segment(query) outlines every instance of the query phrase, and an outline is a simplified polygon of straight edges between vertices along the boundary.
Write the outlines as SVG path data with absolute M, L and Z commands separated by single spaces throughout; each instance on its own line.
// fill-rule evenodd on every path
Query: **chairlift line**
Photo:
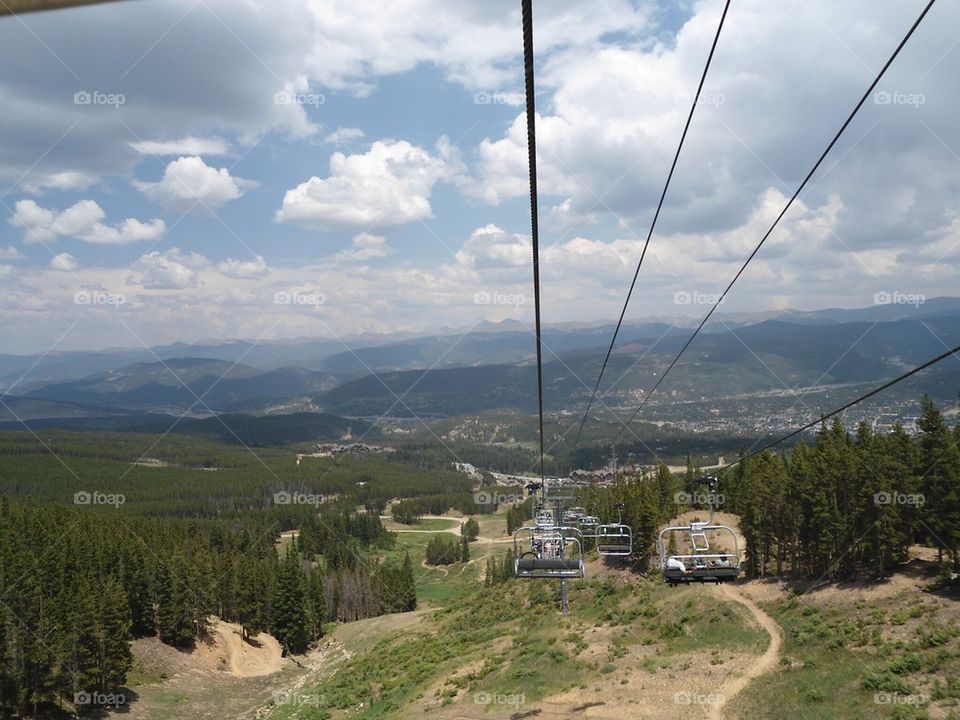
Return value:
M 578 445 L 582 432 L 599 389 L 600 384 L 617 339 L 622 324 L 655 228 L 695 111 L 711 64 L 731 1 L 726 0 L 720 20 L 692 103 L 661 194 L 630 286 L 593 390 L 577 432 L 574 442 L 574 446 Z
M 534 511 L 534 525 L 520 527 L 514 532 L 515 577 L 530 579 L 560 579 L 561 612 L 568 613 L 566 580 L 584 577 L 583 540 L 576 525 L 567 525 L 562 522 L 563 500 L 556 500 L 552 507 L 548 500 L 548 490 L 545 472 L 545 452 L 540 289 L 535 100 L 532 0 L 521 0 L 529 180 L 535 320 L 540 482 L 535 490 L 539 495 L 539 502 Z
M 541 481 L 545 481 L 544 466 L 544 422 L 543 399 L 541 316 L 540 303 L 539 244 L 536 145 L 535 98 L 532 0 L 521 0 L 525 89 L 530 205 L 534 295 L 538 408 L 539 416 L 539 464 Z
M 782 219 L 856 116 L 888 69 L 912 36 L 936 1 L 929 1 L 880 70 L 842 125 L 759 242 L 693 333 L 657 381 L 616 437 L 617 440 L 636 418 L 699 333 L 722 302 L 732 287 L 740 277 Z

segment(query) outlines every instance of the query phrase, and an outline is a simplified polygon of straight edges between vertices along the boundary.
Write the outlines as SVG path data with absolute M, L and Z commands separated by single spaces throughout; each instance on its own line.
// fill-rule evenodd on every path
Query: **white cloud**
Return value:
M 188 156 L 211 155 L 228 155 L 231 151 L 230 145 L 225 140 L 215 137 L 207 138 L 188 136 L 179 140 L 165 141 L 143 141 L 130 143 L 130 146 L 138 152 L 145 155 L 169 155 Z
M 491 205 L 498 205 L 507 200 L 524 196 L 529 192 L 526 115 L 521 113 L 510 126 L 504 138 L 495 141 L 485 137 L 476 151 L 479 157 L 476 171 L 478 179 L 462 180 L 461 185 L 467 195 L 478 198 Z M 563 163 L 570 160 L 560 150 L 570 150 L 567 138 L 571 131 L 569 122 L 562 117 L 537 115 L 538 159 L 538 190 L 546 196 L 589 192 Z
M 118 245 L 154 240 L 162 235 L 166 227 L 162 219 L 154 219 L 144 223 L 131 217 L 113 226 L 104 224 L 105 213 L 94 200 L 83 200 L 61 211 L 51 210 L 40 206 L 32 200 L 21 200 L 16 202 L 14 215 L 7 222 L 24 230 L 24 243 L 52 242 L 59 236 L 71 237 L 95 244 Z
M 243 261 L 229 258 L 217 264 L 216 269 L 223 275 L 237 279 L 252 279 L 261 277 L 268 272 L 268 267 L 264 258 L 258 255 L 252 260 Z
M 458 263 L 475 270 L 490 269 L 523 268 L 532 263 L 532 249 L 529 236 L 508 233 L 495 225 L 489 224 L 473 231 L 456 256 Z
M 210 264 L 206 257 L 196 253 L 186 253 L 175 247 L 165 252 L 153 251 L 142 256 L 133 267 L 133 273 L 126 279 L 129 285 L 140 285 L 147 289 L 169 290 L 195 288 L 198 284 L 198 270 Z
M 223 205 L 242 196 L 245 190 L 255 186 L 255 182 L 232 176 L 227 168 L 216 169 L 207 165 L 200 156 L 179 157 L 167 165 L 162 179 L 157 182 L 134 181 L 134 185 L 149 198 L 172 210 L 183 212 L 192 211 L 200 213 L 208 213 L 217 209 Z
M 19 260 L 26 257 L 12 245 L 5 248 L 0 247 L 0 260 Z
M 54 270 L 61 271 L 75 271 L 79 266 L 79 262 L 75 257 L 68 253 L 60 253 L 53 257 L 49 263 L 49 267 Z
M 61 171 L 48 174 L 42 174 L 30 177 L 24 183 L 24 189 L 31 194 L 39 194 L 47 190 L 59 190 L 63 191 L 76 190 L 84 190 L 96 183 L 96 177 L 90 173 L 78 171 Z
M 517 71 L 519 7 L 509 0 L 491 0 L 482 3 L 417 0 L 334 2 L 327 0 L 208 0 L 199 6 L 192 0 L 172 0 L 132 9 L 121 6 L 95 14 L 102 37 L 111 37 L 111 55 L 90 51 L 96 41 L 76 31 L 76 17 L 69 12 L 42 17 L 44 44 L 26 32 L 5 37 L 5 62 L 0 68 L 0 84 L 4 89 L 4 111 L 0 117 L 0 134 L 6 141 L 0 152 L 0 178 L 13 183 L 30 167 L 23 181 L 40 187 L 42 178 L 61 172 L 83 172 L 94 178 L 129 174 L 142 156 L 130 146 L 131 134 L 116 131 L 118 117 L 138 139 L 205 138 L 214 133 L 251 141 L 270 131 L 301 139 L 321 129 L 309 108 L 297 103 L 275 103 L 273 94 L 286 89 L 296 92 L 369 94 L 382 78 L 428 64 L 438 69 L 438 74 L 473 91 L 517 90 L 521 79 Z M 647 26 L 652 7 L 636 7 L 631 0 L 606 0 L 586 12 L 578 0 L 555 0 L 537 9 L 538 53 L 569 46 L 586 48 L 608 33 L 631 35 Z M 122 92 L 130 86 L 129 102 L 109 112 L 63 102 L 79 89 L 73 75 L 64 72 L 58 57 L 66 57 L 89 91 Z M 158 28 L 169 29 L 162 42 L 157 42 Z
M 515 62 L 520 50 L 518 31 L 520 27 L 519 5 L 502 0 L 492 0 L 482 3 L 452 3 L 441 0 L 404 0 L 388 3 L 357 2 L 334 3 L 315 0 L 307 3 L 314 38 L 322 43 L 310 58 L 306 72 L 323 85 L 362 94 L 370 92 L 377 77 L 407 71 L 425 62 L 442 68 L 449 79 L 475 90 L 494 91 L 506 84 L 515 85 L 520 77 Z M 537 52 L 545 53 L 559 46 L 589 47 L 605 34 L 613 32 L 630 35 L 647 26 L 651 7 L 639 7 L 628 0 L 610 0 L 587 9 L 573 0 L 555 0 L 537 7 Z
M 0 263 L 0 277 L 6 277 L 12 274 L 14 270 L 13 266 L 8 265 Z
M 337 253 L 334 257 L 334 261 L 349 262 L 363 261 L 369 259 L 386 257 L 389 253 L 385 237 L 368 233 L 360 233 L 352 238 L 351 248 Z
M 368 153 L 348 155 L 336 151 L 329 161 L 329 175 L 325 180 L 315 176 L 287 192 L 275 217 L 278 222 L 292 222 L 320 230 L 384 227 L 399 225 L 432 217 L 430 197 L 434 185 L 440 180 L 453 180 L 464 170 L 457 153 L 445 136 L 436 143 L 437 155 L 404 141 L 385 140 L 374 142 Z
M 353 127 L 338 127 L 335 131 L 327 135 L 324 139 L 324 143 L 337 145 L 365 137 L 365 133 L 362 129 Z
M 725 26 L 658 225 L 658 233 L 724 230 L 742 224 L 756 202 L 771 186 L 789 194 L 799 183 L 919 11 L 919 6 L 848 4 L 841 9 L 822 2 L 804 3 L 802 12 L 791 13 L 782 5 L 746 0 L 733 9 Z M 680 135 L 723 3 L 697 2 L 677 33 L 661 41 L 654 36 L 610 39 L 589 47 L 560 48 L 541 58 L 538 139 L 541 198 L 558 208 L 546 217 L 564 232 L 582 231 L 582 223 L 606 220 L 644 236 Z M 845 209 L 837 232 L 852 249 L 919 241 L 927 232 L 945 233 L 949 209 L 955 206 L 955 158 L 942 146 L 960 147 L 959 137 L 947 118 L 960 112 L 957 96 L 944 92 L 948 62 L 942 58 L 955 40 L 942 24 L 956 21 L 958 8 L 940 7 L 929 15 L 877 89 L 921 94 L 927 101 L 918 107 L 868 102 L 806 192 L 820 202 L 829 195 L 839 196 Z M 504 132 L 487 137 L 479 145 L 472 180 L 462 183 L 465 193 L 493 205 L 527 195 L 525 116 L 520 112 Z

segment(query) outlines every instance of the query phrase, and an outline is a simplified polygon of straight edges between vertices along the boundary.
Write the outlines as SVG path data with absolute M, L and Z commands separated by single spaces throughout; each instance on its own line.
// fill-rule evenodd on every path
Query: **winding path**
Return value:
M 748 668 L 745 674 L 734 679 L 722 686 L 720 693 L 721 698 L 719 702 L 710 706 L 709 720 L 722 720 L 725 705 L 755 679 L 775 668 L 777 666 L 782 639 L 781 629 L 774 619 L 760 608 L 735 585 L 725 584 L 719 586 L 722 594 L 732 601 L 739 603 L 747 608 L 753 618 L 770 636 L 769 646 L 760 658 Z

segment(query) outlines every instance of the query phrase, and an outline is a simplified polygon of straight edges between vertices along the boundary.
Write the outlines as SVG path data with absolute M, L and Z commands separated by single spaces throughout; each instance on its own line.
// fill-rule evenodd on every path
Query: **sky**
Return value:
M 514 318 L 529 322 L 533 307 L 519 2 L 435 0 L 142 0 L 0 19 L 0 138 L 0 352 L 21 354 L 241 338 L 335 337 L 366 332 L 420 331 Z M 923 7 L 924 2 L 733 1 L 627 317 L 702 316 L 760 239 Z M 723 2 L 538 1 L 534 1 L 543 320 L 550 323 L 617 319 L 722 10 Z M 960 141 L 957 65 L 960 60 L 960 5 L 938 2 L 723 305 L 729 311 L 857 307 L 958 294 Z

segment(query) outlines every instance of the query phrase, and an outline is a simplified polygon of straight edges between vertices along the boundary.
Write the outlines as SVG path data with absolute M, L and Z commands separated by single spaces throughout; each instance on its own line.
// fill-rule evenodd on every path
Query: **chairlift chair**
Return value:
M 700 582 L 712 582 L 719 583 L 733 580 L 738 578 L 741 560 L 736 533 L 728 526 L 715 523 L 713 503 L 709 501 L 710 521 L 692 521 L 689 525 L 664 528 L 658 535 L 657 545 L 661 568 L 665 581 L 673 587 L 681 583 Z M 688 535 L 691 553 L 668 555 L 663 539 L 674 532 L 678 532 Z M 707 536 L 707 532 L 719 532 L 732 538 L 733 552 L 718 552 L 713 549 Z M 707 476 L 700 480 L 706 485 L 711 496 L 717 492 L 718 480 L 715 476 Z
M 582 541 L 576 528 L 556 525 L 548 527 L 538 526 L 523 526 L 514 532 L 515 577 L 525 579 L 560 579 L 585 577 L 582 553 Z
M 618 513 L 618 522 L 596 525 L 596 544 L 599 555 L 603 557 L 614 556 L 629 556 L 632 552 L 632 531 L 630 527 L 622 522 L 623 503 L 617 505 Z
M 577 527 L 581 534 L 585 538 L 597 538 L 597 530 L 600 524 L 599 517 L 589 515 L 585 515 L 577 518 Z
M 598 525 L 596 532 L 597 549 L 600 556 L 629 556 L 632 552 L 632 532 L 628 526 L 618 523 L 614 524 Z
M 659 534 L 657 544 L 662 573 L 666 582 L 673 586 L 683 583 L 698 582 L 727 582 L 738 578 L 741 560 L 736 534 L 730 527 L 701 520 L 685 526 L 675 526 L 664 528 Z M 664 539 L 674 532 L 685 533 L 689 539 L 691 552 L 687 554 L 668 554 Z M 732 538 L 733 552 L 718 552 L 712 549 L 707 536 L 707 532 L 720 532 Z

